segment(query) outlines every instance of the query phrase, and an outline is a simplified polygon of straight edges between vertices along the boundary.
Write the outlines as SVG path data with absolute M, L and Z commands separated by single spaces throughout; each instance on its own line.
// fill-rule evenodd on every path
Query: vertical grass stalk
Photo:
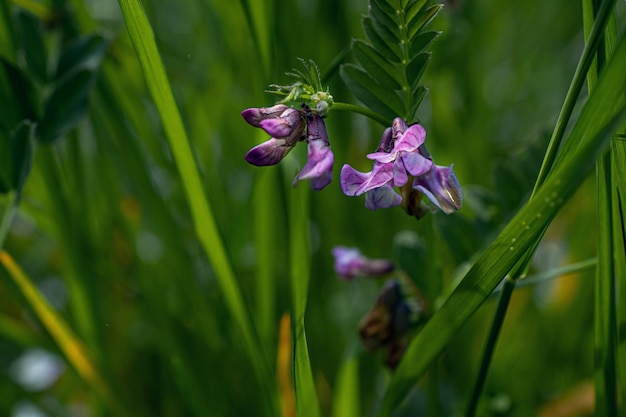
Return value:
M 609 416 L 617 415 L 619 406 L 617 394 L 618 390 L 616 353 L 617 339 L 617 320 L 615 258 L 617 254 L 614 247 L 615 237 L 614 220 L 613 216 L 618 210 L 614 205 L 612 176 L 613 166 L 612 152 L 608 152 L 598 160 L 596 170 L 598 196 L 597 200 L 598 214 L 598 261 L 596 269 L 594 300 L 594 342 L 595 362 L 594 366 L 595 410 L 596 415 Z M 605 37 L 612 36 L 608 27 L 605 36 L 596 53 L 595 70 L 588 73 L 587 81 L 588 89 L 590 94 L 596 87 L 599 74 L 610 56 L 610 52 Z M 583 16 L 585 33 L 586 37 L 600 5 L 599 0 L 583 0 Z
M 307 344 L 304 322 L 304 318 L 306 309 L 310 274 L 309 222 L 308 199 L 309 189 L 305 185 L 293 190 L 289 190 L 289 219 L 290 269 L 292 294 L 294 352 L 294 377 L 297 417 L 319 417 L 321 414 L 314 383 Z
M 250 316 L 246 309 L 240 289 L 220 235 L 209 201 L 203 186 L 193 153 L 160 56 L 157 48 L 152 30 L 141 4 L 138 0 L 118 0 L 134 48 L 136 52 L 148 87 L 159 113 L 174 160 L 179 172 L 188 202 L 197 236 L 205 253 L 211 264 L 230 313 L 244 341 L 245 348 L 257 375 L 259 389 L 263 391 L 267 414 L 276 415 L 276 385 L 266 383 L 271 379 L 268 363 L 254 333 Z

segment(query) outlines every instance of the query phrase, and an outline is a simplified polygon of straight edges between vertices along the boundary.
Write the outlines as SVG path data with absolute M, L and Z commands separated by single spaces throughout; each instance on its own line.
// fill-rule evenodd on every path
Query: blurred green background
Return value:
M 81 35 L 98 33 L 109 42 L 90 95 L 88 109 L 76 126 L 52 143 L 36 146 L 32 168 L 4 246 L 87 346 L 119 402 L 134 416 L 262 416 L 263 395 L 211 268 L 196 238 L 181 182 L 117 3 L 112 0 L 2 0 L 0 55 L 33 77 L 37 92 L 45 98 L 56 81 L 53 74 L 62 46 Z M 366 255 L 399 261 L 419 281 L 429 280 L 420 266 L 402 259 L 402 249 L 422 239 L 441 267 L 444 289 L 493 238 L 528 196 L 583 45 L 581 6 L 576 2 L 484 2 L 451 0 L 430 26 L 444 32 L 432 46 L 433 57 L 422 82 L 430 89 L 417 115 L 428 132 L 427 143 L 438 164 L 452 164 L 466 195 L 463 209 L 450 217 L 438 212 L 419 224 L 398 208 L 373 212 L 364 208 L 363 199 L 343 196 L 337 178 L 344 162 L 368 171 L 365 154 L 374 150 L 384 127 L 359 115 L 331 111 L 326 123 L 335 159 L 334 182 L 321 192 L 310 194 L 310 245 L 311 269 L 306 324 L 312 370 L 323 415 L 337 415 L 339 371 L 350 357 L 358 361 L 358 415 L 372 415 L 389 375 L 379 355 L 366 353 L 359 345 L 357 329 L 360 318 L 373 306 L 381 282 L 372 281 L 339 282 L 332 268 L 331 248 L 337 245 L 358 246 Z M 243 158 L 248 149 L 266 139 L 265 134 L 247 125 L 239 114 L 244 108 L 271 105 L 275 99 L 263 92 L 269 84 L 290 82 L 284 73 L 297 65 L 297 58 L 313 59 L 324 73 L 330 71 L 328 85 L 336 101 L 355 102 L 331 65 L 355 37 L 364 38 L 359 21 L 367 11 L 366 1 L 288 1 L 248 2 L 268 27 L 271 61 L 262 63 L 242 3 L 207 0 L 151 0 L 144 4 L 226 247 L 264 355 L 275 376 L 280 317 L 290 309 L 287 203 L 295 170 L 305 163 L 304 147 L 296 147 L 288 163 L 262 169 L 248 165 Z M 560 414 L 548 408 L 577 388 L 577 399 L 590 392 L 593 367 L 592 314 L 592 269 L 516 291 L 487 381 L 482 415 L 591 415 L 588 400 L 574 408 L 579 414 Z M 116 415 L 68 364 L 6 271 L 0 268 L 0 416 L 89 416 Z M 588 180 L 551 226 L 533 262 L 533 271 L 547 270 L 595 256 L 595 184 Z M 439 361 L 439 395 L 442 415 L 456 415 L 468 399 L 495 302 L 486 303 L 457 336 Z M 39 80 L 25 55 L 24 28 L 41 32 L 46 60 Z M 397 415 L 419 415 L 426 410 L 425 384 L 419 384 Z M 254 235 L 265 226 L 271 231 L 270 247 L 259 248 Z M 0 119 L 18 104 L 4 101 Z M 271 269 L 259 275 L 259 255 Z M 9 199 L 2 196 L 0 208 L 8 211 Z M 625 7 L 621 1 L 617 12 L 623 20 Z

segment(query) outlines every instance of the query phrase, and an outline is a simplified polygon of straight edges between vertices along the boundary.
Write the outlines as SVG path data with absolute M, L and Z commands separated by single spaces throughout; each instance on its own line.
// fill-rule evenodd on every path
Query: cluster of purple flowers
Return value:
M 373 169 L 366 173 L 359 172 L 347 164 L 342 167 L 340 178 L 341 188 L 346 195 L 356 196 L 366 194 L 365 206 L 372 210 L 404 204 L 406 210 L 411 214 L 418 214 L 421 208 L 416 205 L 422 196 L 415 192 L 422 193 L 437 207 L 445 213 L 449 214 L 459 209 L 462 203 L 462 190 L 451 166 L 447 167 L 435 165 L 424 144 L 426 136 L 426 130 L 419 124 L 408 126 L 402 118 L 395 118 L 391 127 L 385 130 L 376 152 L 367 155 L 368 159 L 373 160 Z M 396 192 L 394 187 L 399 187 L 401 194 Z
M 353 196 L 365 194 L 365 206 L 372 210 L 402 205 L 409 214 L 421 217 L 425 211 L 421 199 L 423 194 L 435 206 L 448 215 L 462 206 L 463 192 L 451 167 L 435 165 L 424 144 L 426 136 L 426 130 L 419 124 L 408 126 L 402 118 L 395 118 L 391 127 L 385 130 L 376 152 L 366 155 L 373 163 L 373 169 L 365 174 L 346 164 L 341 169 L 340 182 L 342 190 L 346 195 Z M 330 184 L 334 159 L 322 115 L 306 106 L 301 110 L 281 104 L 266 108 L 250 108 L 242 112 L 244 119 L 253 126 L 263 128 L 272 138 L 254 147 L 245 156 L 246 161 L 257 166 L 275 165 L 282 160 L 300 140 L 308 143 L 307 163 L 294 179 L 294 186 L 301 180 L 310 179 L 313 190 L 320 190 Z
M 265 142 L 252 148 L 245 156 L 246 161 L 257 166 L 265 166 L 274 165 L 281 161 L 299 141 L 305 140 L 308 145 L 307 162 L 303 168 L 292 181 L 294 186 L 301 180 L 310 179 L 313 190 L 321 190 L 331 182 L 331 178 L 334 156 L 331 150 L 324 122 L 322 116 L 306 107 L 302 110 L 288 107 L 282 103 L 268 108 L 251 108 L 243 111 L 242 115 L 247 122 L 253 126 L 262 128 L 272 137 Z

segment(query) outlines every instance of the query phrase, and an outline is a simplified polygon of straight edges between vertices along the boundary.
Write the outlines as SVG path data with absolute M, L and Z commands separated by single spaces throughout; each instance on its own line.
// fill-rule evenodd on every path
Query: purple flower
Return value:
M 308 145 L 307 154 L 307 161 L 304 167 L 296 176 L 293 181 L 292 185 L 296 186 L 298 181 L 306 179 L 311 180 L 311 185 L 314 190 L 320 190 L 327 186 L 331 181 L 332 168 L 334 160 L 334 156 L 331 150 L 324 122 L 321 116 L 315 114 L 307 115 L 307 136 L 306 140 Z
M 245 156 L 246 161 L 257 166 L 264 166 L 275 165 L 283 159 L 301 138 L 305 127 L 305 122 L 302 116 L 302 112 L 284 105 L 277 105 L 267 108 L 253 108 L 242 111 L 242 115 L 247 122 L 253 126 L 261 128 L 273 137 L 265 142 L 252 148 Z
M 396 118 L 391 128 L 386 129 L 376 152 L 366 156 L 375 162 L 372 171 L 365 173 L 359 172 L 347 164 L 342 167 L 341 176 L 341 185 L 343 192 L 347 195 L 355 196 L 366 193 L 366 207 L 373 210 L 400 205 L 403 197 L 394 191 L 395 186 L 401 187 L 408 182 L 410 176 L 418 176 L 428 172 L 433 162 L 419 151 L 425 140 L 426 133 L 423 127 L 417 124 L 408 127 L 402 118 Z
M 394 270 L 394 266 L 390 261 L 382 259 L 370 259 L 363 256 L 359 250 L 355 248 L 349 248 L 341 246 L 337 246 L 332 249 L 332 253 L 335 259 L 334 267 L 337 274 L 344 279 L 351 280 L 360 276 L 375 277 L 382 276 Z
M 299 141 L 306 140 L 308 146 L 307 161 L 303 168 L 294 179 L 292 185 L 296 186 L 299 180 L 311 179 L 311 185 L 314 190 L 321 190 L 331 182 L 332 168 L 334 160 L 334 156 L 331 150 L 323 118 L 308 107 L 304 106 L 304 110 L 298 110 L 281 104 L 266 108 L 252 108 L 242 111 L 242 117 L 253 126 L 263 128 L 272 138 L 252 148 L 245 156 L 246 161 L 257 166 L 275 165 L 283 159 Z M 306 137 L 303 135 L 306 128 Z
M 426 213 L 424 204 L 421 200 L 423 194 L 437 207 L 447 215 L 461 208 L 463 193 L 451 167 L 443 167 L 435 165 L 424 144 L 426 135 L 424 128 L 417 124 L 408 127 L 402 118 L 395 118 L 391 128 L 386 129 L 376 152 L 366 155 L 374 162 L 372 171 L 365 173 L 359 172 L 347 164 L 342 167 L 340 179 L 343 192 L 347 195 L 356 196 L 365 193 L 365 204 L 367 208 L 373 210 L 401 205 L 411 214 L 419 218 Z M 396 192 L 394 187 L 399 187 L 401 193 Z
M 425 174 L 414 179 L 413 188 L 423 193 L 431 202 L 445 213 L 449 214 L 461 208 L 462 205 L 463 193 L 459 183 L 452 169 L 452 165 L 448 167 L 433 165 L 431 169 Z

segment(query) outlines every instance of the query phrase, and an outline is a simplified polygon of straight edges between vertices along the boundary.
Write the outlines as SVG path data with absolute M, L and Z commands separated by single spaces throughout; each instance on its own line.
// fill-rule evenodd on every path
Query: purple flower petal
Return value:
M 366 156 L 368 159 L 380 162 L 385 164 L 388 163 L 395 161 L 397 154 L 394 152 L 390 153 L 384 152 L 374 152 L 376 153 L 371 153 Z
M 452 169 L 452 164 L 450 167 L 434 166 L 425 174 L 416 178 L 413 184 L 413 188 L 423 193 L 431 202 L 445 213 L 449 214 L 461 208 L 462 205 L 463 193 L 459 183 Z
M 381 164 L 375 163 L 372 171 L 367 173 L 360 173 L 348 165 L 343 166 L 340 179 L 342 189 L 346 195 L 356 196 L 385 185 L 393 180 L 393 164 Z
M 425 139 L 426 133 L 423 127 L 418 124 L 414 124 L 407 129 L 401 137 L 397 139 L 394 145 L 394 148 L 392 152 L 411 152 L 415 151 L 418 147 L 424 143 Z
M 259 126 L 267 132 L 271 136 L 277 138 L 284 138 L 289 137 L 296 140 L 300 137 L 293 137 L 293 133 L 298 130 L 300 130 L 300 134 L 304 129 L 304 122 L 302 119 L 300 111 L 292 108 L 287 108 L 279 117 L 267 118 L 259 122 Z
M 400 187 L 404 185 L 408 182 L 408 176 L 403 161 L 402 163 L 402 158 L 397 158 L 393 165 L 393 179 L 394 185 Z
M 252 148 L 245 156 L 245 160 L 252 165 L 261 166 L 267 166 L 274 165 L 281 161 L 289 152 L 294 147 L 287 144 L 285 140 L 272 138 L 271 139 Z
M 263 108 L 250 108 L 245 110 L 241 113 L 243 117 L 247 122 L 253 126 L 260 127 L 259 123 L 263 120 L 268 118 L 272 118 L 279 117 L 284 111 L 288 109 L 287 105 L 280 104 L 271 107 Z
M 319 115 L 313 115 L 311 120 L 308 121 L 307 143 L 308 141 L 307 162 L 303 168 L 294 179 L 292 185 L 295 186 L 298 181 L 305 179 L 311 179 L 311 185 L 314 190 L 320 190 L 326 186 L 331 182 L 332 168 L 334 160 L 334 156 L 331 150 L 323 120 Z
M 432 166 L 432 160 L 427 159 L 417 152 L 407 153 L 402 155 L 403 164 L 407 171 L 413 176 L 418 176 L 424 174 L 429 171 Z
M 393 187 L 388 185 L 384 185 L 384 186 L 377 188 L 371 190 L 366 193 L 365 205 L 367 209 L 374 210 L 381 208 L 387 208 L 400 205 L 402 201 L 402 197 L 394 191 Z
M 341 169 L 340 178 L 340 182 L 341 188 L 344 193 L 349 196 L 356 196 L 356 193 L 359 188 L 371 176 L 371 172 L 365 173 L 359 172 L 349 165 L 345 164 Z
M 308 145 L 308 155 L 307 162 L 303 168 L 294 179 L 293 183 L 294 187 L 298 181 L 306 179 L 313 179 L 320 178 L 320 182 L 316 183 L 320 188 L 313 188 L 317 190 L 322 188 L 330 183 L 330 174 L 332 171 L 332 167 L 334 160 L 334 156 L 328 144 L 318 140 L 316 141 L 310 141 Z

